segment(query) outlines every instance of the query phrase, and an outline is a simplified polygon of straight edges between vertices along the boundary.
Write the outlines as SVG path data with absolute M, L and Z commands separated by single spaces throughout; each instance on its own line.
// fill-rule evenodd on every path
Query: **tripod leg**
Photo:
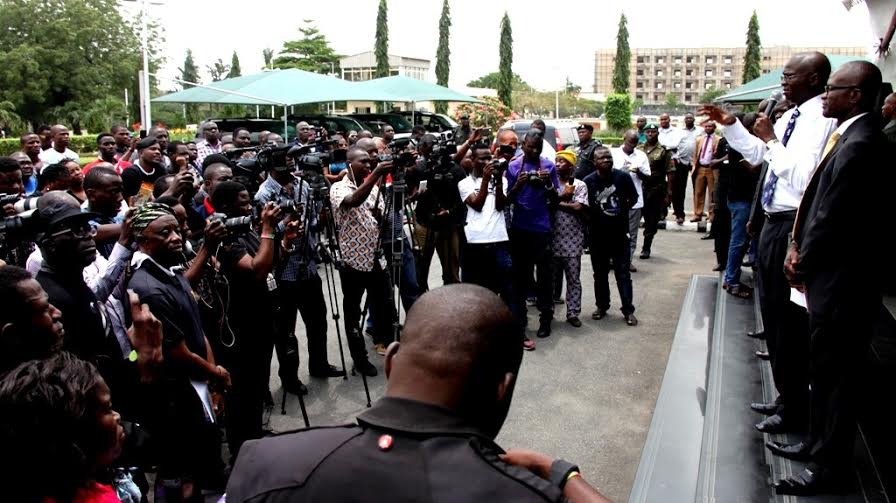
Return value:
M 347 376 L 343 345 L 341 340 L 342 336 L 339 323 L 340 317 L 335 291 L 335 274 L 332 268 L 332 263 L 325 263 L 324 266 L 325 275 L 327 283 L 328 297 L 330 304 L 330 311 L 335 324 L 342 368 L 343 378 L 347 381 Z
M 284 387 L 282 395 L 281 408 L 281 414 L 284 415 L 286 414 L 286 405 L 288 393 Z
M 304 400 L 303 396 L 300 394 L 298 395 L 300 408 L 303 417 L 304 423 L 306 428 L 310 426 L 309 420 Z

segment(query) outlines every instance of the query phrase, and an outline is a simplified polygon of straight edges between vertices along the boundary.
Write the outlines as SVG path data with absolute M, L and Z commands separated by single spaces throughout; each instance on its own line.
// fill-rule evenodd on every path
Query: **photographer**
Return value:
M 293 394 L 307 394 L 307 389 L 298 377 L 300 361 L 298 343 L 295 333 L 297 312 L 301 314 L 305 326 L 308 345 L 308 356 L 309 374 L 313 377 L 325 378 L 342 376 L 341 372 L 328 362 L 326 341 L 327 337 L 327 311 L 322 282 L 318 274 L 314 250 L 315 239 L 302 239 L 298 249 L 287 257 L 283 257 L 277 265 L 277 297 L 279 308 L 277 313 L 275 343 L 279 365 L 279 375 L 284 389 Z M 308 184 L 297 180 L 291 168 L 280 162 L 272 162 L 268 168 L 268 175 L 255 196 L 256 204 L 290 202 L 296 207 L 304 207 L 304 211 L 315 211 L 310 204 L 310 188 Z M 287 223 L 282 221 L 277 228 L 279 232 L 285 232 Z M 290 219 L 300 219 L 302 215 L 291 215 Z M 316 222 L 316 214 L 311 223 Z M 313 229 L 304 229 L 309 233 Z
M 14 217 L 18 214 L 14 202 L 21 198 L 23 190 L 22 173 L 19 162 L 9 157 L 0 157 L 0 194 L 4 195 L 3 214 L 0 218 L 7 217 Z M 24 234 L 11 227 L 16 227 L 10 222 L 0 220 L 1 227 L 0 232 L 0 259 L 7 264 L 23 266 L 28 256 L 34 248 L 34 244 L 24 239 Z
M 488 145 L 480 143 L 474 145 L 471 151 L 472 159 L 472 174 L 458 183 L 458 190 L 467 207 L 466 224 L 464 228 L 466 240 L 463 253 L 463 282 L 472 283 L 488 288 L 503 298 L 504 302 L 510 305 L 513 301 L 511 286 L 511 265 L 509 241 L 504 214 L 506 199 L 506 185 L 503 171 L 507 164 L 506 158 L 494 163 Z
M 332 184 L 337 182 L 347 175 L 347 167 L 348 165 L 346 155 L 348 147 L 347 140 L 341 135 L 333 135 L 332 140 L 336 142 L 334 150 L 332 152 L 332 159 L 329 165 L 323 168 L 323 173 L 328 182 Z
M 386 262 L 377 251 L 379 240 L 379 224 L 376 217 L 382 215 L 384 206 L 377 187 L 380 178 L 386 175 L 393 165 L 390 161 L 380 163 L 371 171 L 370 167 L 373 161 L 365 150 L 356 146 L 348 151 L 349 175 L 331 187 L 330 197 L 341 239 L 340 244 L 345 265 L 340 272 L 344 302 L 345 327 L 350 351 L 356 369 L 367 376 L 377 376 L 377 370 L 368 360 L 360 325 L 362 308 L 361 298 L 366 290 L 369 308 L 376 322 L 374 343 L 385 344 L 391 341 L 390 334 L 394 313 L 390 304 L 388 277 L 385 270 Z
M 210 196 L 218 183 L 233 180 L 233 164 L 227 157 L 222 154 L 210 154 L 202 161 L 202 176 L 203 182 L 201 190 L 197 193 L 194 199 L 195 206 L 195 210 L 204 220 L 216 212 L 211 202 Z
M 452 151 L 453 144 L 429 134 L 424 136 L 418 147 L 419 161 L 408 177 L 414 181 L 417 203 L 415 214 L 417 220 L 416 245 L 421 250 L 417 264 L 417 278 L 422 292 L 429 289 L 428 278 L 433 252 L 437 252 L 441 263 L 443 284 L 459 283 L 460 235 L 467 209 L 460 197 L 457 184 L 467 176 L 463 169 L 450 158 L 457 152 Z M 426 186 L 422 188 L 424 181 Z
M 227 437 L 231 455 L 235 460 L 243 441 L 262 437 L 264 399 L 267 394 L 275 327 L 276 307 L 274 292 L 269 289 L 268 280 L 274 268 L 275 246 L 286 247 L 274 237 L 282 210 L 272 202 L 267 202 L 261 212 L 261 235 L 250 227 L 231 228 L 231 233 L 224 240 L 215 256 L 220 264 L 220 272 L 226 279 L 227 310 L 222 315 L 220 340 L 212 341 L 221 362 L 231 371 L 232 387 L 227 398 Z M 252 216 L 252 201 L 245 186 L 237 182 L 226 181 L 218 184 L 211 196 L 214 205 L 227 220 Z
M 542 338 L 550 336 L 554 309 L 552 290 L 551 209 L 556 206 L 558 198 L 557 189 L 560 185 L 554 162 L 541 156 L 544 139 L 540 130 L 532 128 L 525 135 L 522 147 L 523 155 L 510 162 L 506 175 L 509 187 L 508 198 L 513 205 L 513 217 L 510 229 L 510 238 L 516 313 L 522 330 L 526 329 L 527 319 L 525 307 L 526 293 L 534 271 L 536 275 L 535 287 L 539 314 L 539 327 L 536 335 Z M 534 350 L 534 342 L 524 335 L 524 350 Z

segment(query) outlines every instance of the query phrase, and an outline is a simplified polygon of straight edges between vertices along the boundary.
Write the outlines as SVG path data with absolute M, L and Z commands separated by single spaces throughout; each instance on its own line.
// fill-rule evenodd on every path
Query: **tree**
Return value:
M 501 22 L 501 27 L 499 47 L 499 79 L 497 88 L 499 100 L 511 109 L 512 107 L 513 74 L 512 70 L 513 50 L 512 45 L 513 41 L 511 24 L 510 19 L 506 11 Z
M 274 52 L 271 48 L 267 48 L 263 50 L 264 67 L 261 69 L 266 70 L 272 68 L 272 65 Z
M 749 22 L 748 27 L 746 46 L 746 52 L 744 61 L 743 78 L 743 84 L 756 79 L 761 75 L 761 42 L 759 34 L 759 26 L 758 17 L 754 9 Z
M 206 67 L 208 72 L 210 73 L 212 82 L 216 82 L 224 79 L 229 74 L 230 68 L 228 65 L 224 64 L 222 58 L 217 60 L 213 64 Z
M 472 87 L 495 89 L 499 87 L 500 76 L 500 72 L 493 72 L 467 83 L 467 86 Z M 512 88 L 514 91 L 521 90 L 532 90 L 531 86 L 527 83 L 516 73 L 512 73 Z
M 582 88 L 571 81 L 567 75 L 565 85 L 565 93 L 569 95 L 576 96 L 580 93 Z
M 616 93 L 608 96 L 606 106 L 606 114 L 608 125 L 610 129 L 619 132 L 623 132 L 631 127 L 631 98 L 628 94 Z
M 612 86 L 615 93 L 629 93 L 630 77 L 629 69 L 631 56 L 628 40 L 627 19 L 623 12 L 620 17 L 617 34 L 616 43 L 616 53 L 614 59 L 614 66 L 612 82 Z
M 492 97 L 481 97 L 482 103 L 477 104 L 465 103 L 458 106 L 455 112 L 455 119 L 459 119 L 461 115 L 465 114 L 469 116 L 472 124 L 477 127 L 489 127 L 496 130 L 508 120 L 511 118 L 512 110 L 496 98 Z
M 375 78 L 386 77 L 390 75 L 390 68 L 388 50 L 388 35 L 387 12 L 387 5 L 386 0 L 380 0 L 378 10 L 376 22 L 375 43 L 375 55 L 376 61 Z
M 297 28 L 303 37 L 299 40 L 285 41 L 278 57 L 274 59 L 272 63 L 274 68 L 282 69 L 295 68 L 316 73 L 327 74 L 338 71 L 340 56 L 331 47 L 326 37 L 312 24 L 313 20 L 304 20 L 304 26 Z
M 449 41 L 451 21 L 450 16 L 450 9 L 448 0 L 443 0 L 443 4 L 442 11 L 439 23 L 439 41 L 437 50 L 436 77 L 438 86 L 439 85 L 448 87 L 450 68 L 450 52 Z M 436 102 L 436 113 L 446 113 L 447 109 L 447 103 L 443 102 Z
M 123 17 L 115 0 L 4 0 L 0 5 L 0 101 L 7 101 L 13 104 L 17 115 L 30 124 L 57 122 L 69 123 L 76 132 L 81 127 L 76 117 L 66 114 L 78 108 L 86 108 L 97 100 L 110 96 L 121 96 L 126 87 L 132 94 L 137 88 L 138 70 L 142 68 L 140 44 L 137 36 L 140 32 L 139 17 Z M 159 67 L 159 46 L 164 43 L 163 33 L 155 23 L 149 23 L 150 35 L 150 72 Z M 53 22 L 49 23 L 41 14 L 52 13 Z M 123 100 L 118 104 L 123 111 Z
M 707 90 L 701 95 L 699 99 L 701 103 L 711 103 L 717 98 L 724 95 L 728 91 L 714 87 Z
M 678 95 L 670 93 L 665 95 L 665 105 L 673 110 L 677 109 L 681 104 L 679 100 Z
M 185 59 L 182 68 L 180 68 L 181 73 L 180 80 L 193 83 L 200 83 L 199 70 L 194 61 L 191 49 L 187 49 Z M 191 84 L 183 84 L 183 88 L 186 89 L 194 86 Z
M 241 71 L 239 59 L 236 51 L 234 51 L 232 57 L 230 68 L 227 78 L 237 77 L 241 76 Z

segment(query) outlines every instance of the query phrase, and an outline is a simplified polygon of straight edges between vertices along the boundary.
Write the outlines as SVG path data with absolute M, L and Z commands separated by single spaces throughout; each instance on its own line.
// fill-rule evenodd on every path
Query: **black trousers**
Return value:
M 761 311 L 768 349 L 770 354 L 774 381 L 780 396 L 782 406 L 779 414 L 798 424 L 804 424 L 808 417 L 809 403 L 809 339 L 808 316 L 805 309 L 790 302 L 790 287 L 782 270 L 789 244 L 789 235 L 793 226 L 793 218 L 778 218 L 766 218 L 759 240 L 757 260 Z
M 714 241 L 714 247 L 717 263 L 725 267 L 728 261 L 728 253 L 731 237 L 731 214 L 727 206 L 728 196 L 728 180 L 720 179 L 718 170 L 715 170 L 716 174 L 715 178 L 716 184 L 714 189 L 715 193 L 714 202 L 714 214 L 711 225 L 711 231 Z
M 281 380 L 296 378 L 300 362 L 297 339 L 295 333 L 297 313 L 300 313 L 305 326 L 309 355 L 308 362 L 310 371 L 323 369 L 329 366 L 326 349 L 327 327 L 327 308 L 322 288 L 322 282 L 318 275 L 298 281 L 279 281 L 277 290 L 279 309 L 276 316 L 276 332 L 275 343 L 279 364 L 279 374 Z
M 614 274 L 622 304 L 621 309 L 624 315 L 633 313 L 635 309 L 633 305 L 633 288 L 630 269 L 630 241 L 626 234 L 613 236 L 591 229 L 590 257 L 592 262 L 594 287 L 597 308 L 604 311 L 610 310 L 610 296 L 608 275 L 610 270 L 610 262 L 612 259 Z
M 846 469 L 852 459 L 856 429 L 856 413 L 858 409 L 863 364 L 867 359 L 877 309 L 867 309 L 876 304 L 870 303 L 862 308 L 838 311 L 852 312 L 852 316 L 838 314 L 837 318 L 813 314 L 809 316 L 810 334 L 810 371 L 811 395 L 810 436 L 812 461 L 827 468 Z
M 642 249 L 650 252 L 654 236 L 657 234 L 659 220 L 663 218 L 662 214 L 665 207 L 665 200 L 668 188 L 665 183 L 649 188 L 645 187 L 644 192 L 645 200 L 642 215 L 644 220 L 643 243 Z
M 349 348 L 353 359 L 366 359 L 366 351 L 361 333 L 361 320 L 363 307 L 361 303 L 362 297 L 366 291 L 367 306 L 373 316 L 374 330 L 374 343 L 387 345 L 393 341 L 393 322 L 397 320 L 397 316 L 392 299 L 391 283 L 387 274 L 376 262 L 372 271 L 359 271 L 347 266 L 343 267 L 340 272 L 343 295 L 343 304 L 344 324 L 348 340 Z
M 684 204 L 691 165 L 682 163 L 676 161 L 676 166 L 673 178 L 673 197 L 672 199 L 674 214 L 677 218 L 685 218 L 685 213 Z
M 553 318 L 554 309 L 553 298 L 553 257 L 550 233 L 531 232 L 513 229 L 510 232 L 510 242 L 512 287 L 514 298 L 512 307 L 516 310 L 517 319 L 523 328 L 527 326 L 526 305 L 526 297 L 534 270 L 535 280 L 536 306 L 540 314 L 540 320 L 549 320 Z

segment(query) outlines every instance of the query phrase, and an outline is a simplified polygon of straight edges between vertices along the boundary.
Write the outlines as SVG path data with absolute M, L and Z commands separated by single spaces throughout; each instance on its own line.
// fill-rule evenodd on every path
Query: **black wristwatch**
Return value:
M 551 464 L 550 478 L 550 482 L 557 486 L 562 490 L 566 484 L 569 476 L 571 473 L 580 471 L 579 467 L 563 459 L 557 459 Z

